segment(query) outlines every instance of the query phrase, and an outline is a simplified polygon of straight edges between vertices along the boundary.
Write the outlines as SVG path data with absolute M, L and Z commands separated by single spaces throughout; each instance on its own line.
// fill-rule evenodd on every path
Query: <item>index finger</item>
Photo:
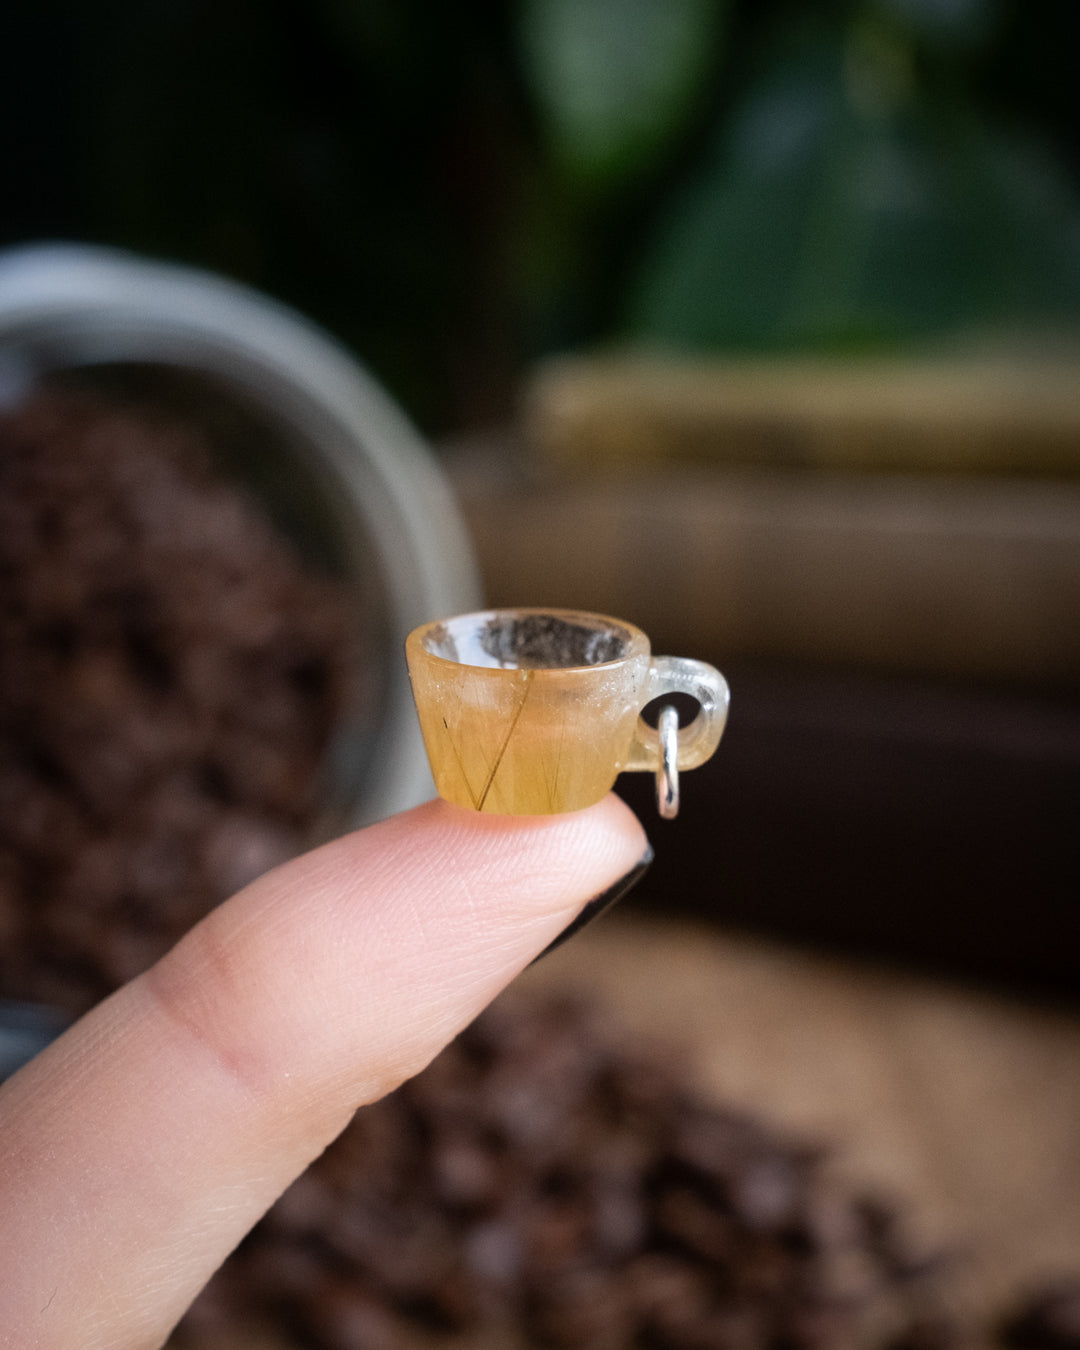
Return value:
M 436 802 L 325 846 L 265 876 L 209 916 L 154 968 L 107 1000 L 0 1089 L 0 1229 L 10 1245 L 0 1297 L 0 1345 L 111 1349 L 160 1344 L 209 1275 L 276 1197 L 342 1129 L 357 1106 L 383 1095 L 423 1066 L 596 896 L 633 868 L 647 848 L 640 827 L 628 809 L 612 797 L 585 812 L 541 818 L 482 817 Z

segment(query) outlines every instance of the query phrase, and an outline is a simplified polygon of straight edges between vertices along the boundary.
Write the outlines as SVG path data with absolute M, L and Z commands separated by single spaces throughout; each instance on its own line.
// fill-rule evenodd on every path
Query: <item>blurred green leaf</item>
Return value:
M 724 0 L 523 0 L 521 22 L 524 66 L 555 154 L 567 175 L 581 186 L 600 192 L 648 170 L 683 130 L 704 96 L 716 52 L 725 5 Z
M 1008 146 L 963 111 L 916 89 L 873 101 L 853 87 L 841 47 L 826 43 L 770 63 L 723 131 L 698 176 L 668 210 L 646 255 L 628 308 L 631 337 L 668 345 L 741 350 L 883 346 L 970 327 L 1080 314 L 1080 206 L 1060 171 Z
M 945 46 L 956 49 L 973 49 L 988 38 L 1000 17 L 1001 0 L 878 0 L 881 12 L 890 16 L 910 34 L 933 46 Z
M 522 369 L 535 354 L 634 334 L 675 343 L 748 349 L 885 343 L 977 326 L 1080 315 L 1078 3 L 1065 0 L 625 0 L 334 0 L 266 5 L 254 0 L 52 0 L 0 7 L 1 92 L 8 132 L 3 239 L 81 237 L 193 261 L 254 283 L 305 310 L 355 347 L 429 429 L 507 417 Z

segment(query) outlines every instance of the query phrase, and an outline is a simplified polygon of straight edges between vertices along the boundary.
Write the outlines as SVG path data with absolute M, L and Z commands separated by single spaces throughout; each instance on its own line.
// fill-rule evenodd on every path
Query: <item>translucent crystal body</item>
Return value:
M 446 625 L 433 625 L 410 636 L 407 651 L 415 701 L 438 794 L 462 806 L 489 813 L 546 814 L 579 809 L 601 799 L 627 764 L 649 671 L 649 645 L 643 634 L 629 626 L 615 625 L 601 633 L 567 624 L 556 629 L 528 611 L 513 611 L 514 619 L 486 632 L 451 632 Z
M 415 702 L 435 784 L 441 797 L 473 810 L 509 814 L 549 814 L 580 809 L 602 799 L 623 769 L 658 772 L 658 804 L 665 793 L 672 799 L 668 817 L 677 809 L 677 774 L 661 761 L 657 732 L 638 715 L 645 704 L 668 693 L 688 694 L 700 705 L 699 715 L 677 733 L 677 769 L 690 769 L 710 758 L 725 726 L 729 694 L 721 673 L 705 663 L 678 657 L 651 657 L 648 639 L 639 628 L 604 616 L 563 610 L 514 609 L 465 615 L 423 626 L 408 636 L 406 651 Z

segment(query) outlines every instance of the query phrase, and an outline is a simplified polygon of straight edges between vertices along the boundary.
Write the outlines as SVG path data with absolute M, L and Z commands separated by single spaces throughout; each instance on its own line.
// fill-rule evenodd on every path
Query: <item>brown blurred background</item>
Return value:
M 715 761 L 686 779 L 678 822 L 656 822 L 646 780 L 619 783 L 650 826 L 658 862 L 625 910 L 648 927 L 679 916 L 657 948 L 688 983 L 657 992 L 644 948 L 618 928 L 565 967 L 571 980 L 616 970 L 629 1018 L 688 1028 L 705 1045 L 735 1026 L 713 1085 L 798 1123 L 866 1131 L 863 1158 L 948 1155 L 952 1181 L 912 1168 L 924 1202 L 955 1182 L 958 1212 L 990 1232 L 1009 1135 L 1028 1161 L 1046 1144 L 1018 1124 L 1035 1100 L 1054 1138 L 1037 1184 L 1001 1203 L 997 1232 L 1034 1233 L 1075 1156 L 1075 999 L 1080 986 L 1080 87 L 1080 12 L 1071 0 L 764 0 L 398 0 L 57 4 L 0 12 L 3 196 L 0 245 L 61 238 L 99 242 L 209 267 L 290 302 L 352 346 L 429 435 L 466 513 L 490 601 L 594 607 L 640 623 L 659 649 L 715 661 L 733 685 L 732 720 Z M 826 1074 L 793 1069 L 778 1046 L 804 1010 L 823 1059 L 842 1061 L 835 1118 Z M 1053 1255 L 1077 1250 L 1076 1209 L 1057 1209 Z M 1000 1148 L 973 1163 L 966 1142 L 987 1113 Z M 896 1113 L 919 1078 L 935 1119 Z M 969 1050 L 974 1056 L 967 1108 L 949 1094 Z M 795 957 L 762 958 L 759 942 L 796 943 Z M 1031 1000 L 1063 1003 L 1062 1021 L 1042 1022 Z M 919 970 L 954 983 L 895 986 Z M 1012 1275 L 1028 1238 L 1003 1245 Z M 912 1064 L 939 1037 L 940 1062 Z
M 721 920 L 1062 989 L 1078 975 L 1076 815 L 1080 733 L 1076 711 L 1078 558 L 1076 322 L 1080 314 L 1078 17 L 1070 0 L 831 0 L 827 4 L 522 0 L 291 3 L 83 6 L 72 2 L 0 16 L 5 184 L 0 243 L 64 237 L 114 244 L 216 268 L 293 303 L 351 344 L 444 450 L 466 504 L 492 600 L 593 605 L 642 622 L 660 647 L 716 660 L 733 678 L 735 707 L 722 757 L 689 784 L 683 821 L 656 832 L 662 860 L 651 892 Z M 607 353 L 603 360 L 549 363 L 565 352 Z

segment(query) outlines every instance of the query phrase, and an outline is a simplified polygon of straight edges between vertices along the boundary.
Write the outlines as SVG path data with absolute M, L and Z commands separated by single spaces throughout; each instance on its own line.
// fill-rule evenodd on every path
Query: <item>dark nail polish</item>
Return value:
M 654 858 L 653 847 L 648 846 L 643 856 L 633 868 L 615 883 L 586 904 L 570 923 L 533 961 L 539 960 L 560 946 L 598 916 L 629 893 L 649 868 Z
M 65 1030 L 69 1019 L 53 1007 L 0 1000 L 0 1081 L 6 1079 Z

